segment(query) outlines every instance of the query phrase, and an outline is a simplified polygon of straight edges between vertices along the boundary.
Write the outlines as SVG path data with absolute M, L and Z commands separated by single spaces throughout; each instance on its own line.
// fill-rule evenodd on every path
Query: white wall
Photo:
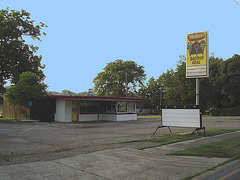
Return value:
M 115 114 L 103 114 L 102 116 L 102 120 L 115 121 L 117 121 L 117 115 Z
M 56 110 L 55 121 L 62 122 L 72 122 L 72 101 L 70 100 L 60 99 L 56 99 Z
M 65 100 L 63 99 L 56 99 L 56 108 L 55 121 L 64 122 L 65 114 Z
M 79 117 L 79 122 L 84 121 L 97 121 L 98 119 L 98 114 L 80 114 Z M 102 120 L 102 114 L 99 114 L 99 120 Z
M 72 100 L 65 100 L 65 122 L 72 122 Z
M 117 121 L 122 121 L 133 120 L 137 120 L 137 114 L 119 114 L 121 115 L 117 115 Z

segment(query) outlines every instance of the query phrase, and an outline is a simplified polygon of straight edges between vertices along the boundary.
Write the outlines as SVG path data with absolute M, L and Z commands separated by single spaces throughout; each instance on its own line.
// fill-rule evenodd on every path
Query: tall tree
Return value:
M 141 107 L 142 108 L 157 108 L 158 105 L 159 107 L 160 99 L 160 90 L 157 81 L 153 78 L 155 77 L 151 77 L 146 84 L 147 85 L 142 84 L 138 90 L 138 93 L 136 95 L 143 98 L 147 98 L 150 100 L 146 102 L 142 102 Z
M 195 87 L 195 83 L 194 79 L 187 79 L 186 76 L 186 62 L 183 60 L 179 60 L 181 61 L 178 61 L 177 67 L 173 75 L 170 80 L 172 82 L 171 83 L 166 85 L 167 90 L 165 94 L 165 97 L 168 104 L 176 104 L 174 105 L 181 104 L 193 104 L 195 103 L 194 99 Z
M 126 96 L 132 91 L 136 89 L 137 85 L 142 83 L 145 79 L 146 73 L 145 75 L 144 67 L 136 64 L 134 61 L 125 61 L 117 59 L 113 62 L 107 63 L 102 72 L 98 73 L 96 77 L 94 78 L 93 83 L 95 84 L 94 89 L 96 95 L 101 96 L 117 96 L 121 97 Z M 131 91 L 130 91 L 129 85 L 133 86 Z
M 25 72 L 20 75 L 20 78 L 16 85 L 13 85 L 8 88 L 5 94 L 6 97 L 11 104 L 15 104 L 22 105 L 26 107 L 28 106 L 29 102 L 30 101 L 34 101 L 39 100 L 44 97 L 47 93 L 46 92 L 47 85 L 42 82 L 41 78 L 37 75 L 31 72 Z
M 228 59 L 221 64 L 220 72 L 221 76 L 219 76 L 218 81 L 222 86 L 221 91 L 223 97 L 221 102 L 224 107 L 235 107 L 239 105 L 240 105 L 240 55 L 235 54 L 233 57 Z
M 42 28 L 47 26 L 43 23 L 41 21 L 39 25 L 34 25 L 34 20 L 31 21 L 30 14 L 24 10 L 19 11 L 13 10 L 10 11 L 8 8 L 5 10 L 0 10 L 0 94 L 3 94 L 5 90 L 4 86 L 7 80 L 14 84 L 18 82 L 20 75 L 23 72 L 31 71 L 31 72 L 35 73 L 42 79 L 45 77 L 42 70 L 45 67 L 41 63 L 42 56 L 35 55 L 38 49 L 39 48 L 35 46 L 30 44 L 25 43 L 26 37 L 30 37 L 35 40 L 41 41 L 40 37 L 42 34 L 46 35 L 45 33 L 41 33 Z

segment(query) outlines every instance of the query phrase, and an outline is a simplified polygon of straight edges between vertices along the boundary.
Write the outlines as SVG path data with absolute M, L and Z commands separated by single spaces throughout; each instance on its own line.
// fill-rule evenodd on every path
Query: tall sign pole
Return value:
M 187 55 L 186 62 L 186 78 L 195 78 L 196 80 L 196 105 L 199 105 L 199 96 L 200 82 L 200 78 L 205 78 L 209 77 L 209 67 L 208 48 L 208 32 L 206 31 L 204 32 L 200 32 L 189 34 L 187 34 L 187 48 L 186 57 Z
M 199 93 L 200 89 L 199 91 L 200 87 L 200 80 L 198 77 L 196 80 L 196 105 L 199 105 Z

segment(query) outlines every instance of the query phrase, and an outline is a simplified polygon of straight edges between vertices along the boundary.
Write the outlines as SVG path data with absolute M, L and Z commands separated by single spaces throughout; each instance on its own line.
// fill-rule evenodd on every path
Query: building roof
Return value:
M 149 99 L 144 98 L 128 97 L 113 97 L 97 96 L 72 96 L 56 95 L 47 95 L 47 97 L 57 99 L 63 99 L 80 100 L 86 100 L 103 101 L 148 101 Z

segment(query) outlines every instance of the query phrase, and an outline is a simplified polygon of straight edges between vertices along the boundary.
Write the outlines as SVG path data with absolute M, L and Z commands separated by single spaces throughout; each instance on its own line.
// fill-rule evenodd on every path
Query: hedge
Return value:
M 240 107 L 235 107 L 231 108 L 227 108 L 221 109 L 220 114 L 220 115 L 225 116 L 240 116 Z
M 217 108 L 211 108 L 209 111 L 210 115 L 215 116 L 220 116 L 218 115 L 225 116 L 240 116 L 240 107 L 234 107 L 232 108 L 225 108 L 221 109 Z

